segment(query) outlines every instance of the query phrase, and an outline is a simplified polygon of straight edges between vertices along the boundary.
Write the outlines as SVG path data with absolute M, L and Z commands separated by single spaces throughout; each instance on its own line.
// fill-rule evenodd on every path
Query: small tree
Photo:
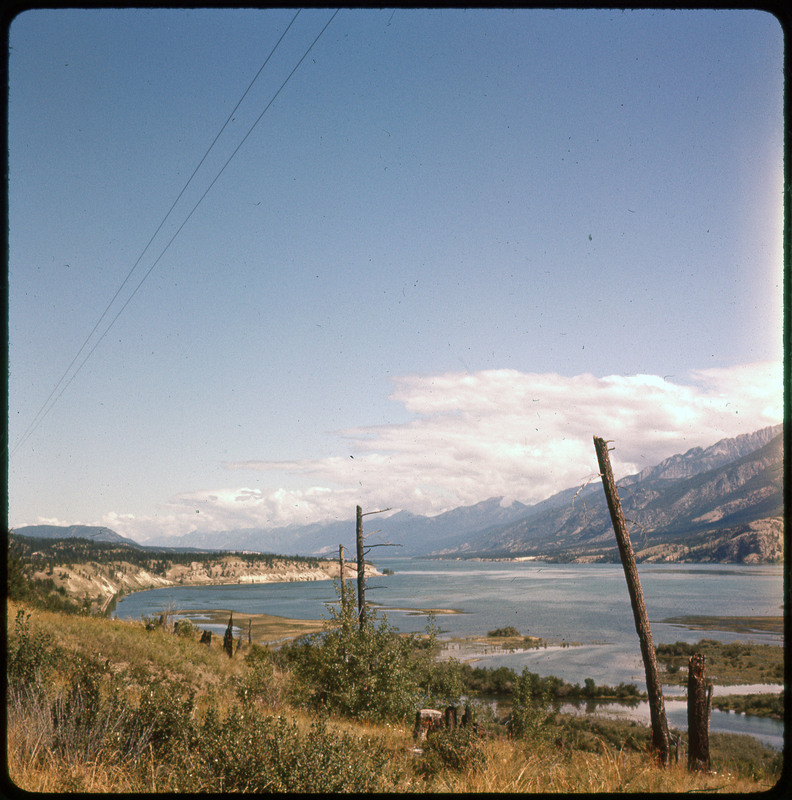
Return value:
M 548 702 L 548 698 L 539 688 L 536 676 L 525 667 L 518 679 L 514 688 L 512 712 L 508 730 L 513 738 L 524 739 L 536 739 L 543 735 L 550 715 L 545 711 Z
M 350 592 L 345 592 L 345 602 L 338 608 L 328 607 L 331 615 L 323 632 L 306 636 L 292 644 L 281 648 L 280 656 L 286 659 L 293 672 L 292 684 L 297 694 L 296 699 L 311 707 L 360 719 L 402 721 L 407 719 L 429 698 L 435 698 L 441 694 L 450 701 L 458 700 L 461 681 L 454 682 L 451 666 L 440 667 L 433 662 L 434 634 L 430 629 L 428 639 L 401 634 L 384 617 L 380 619 L 370 610 L 360 627 L 354 600 Z

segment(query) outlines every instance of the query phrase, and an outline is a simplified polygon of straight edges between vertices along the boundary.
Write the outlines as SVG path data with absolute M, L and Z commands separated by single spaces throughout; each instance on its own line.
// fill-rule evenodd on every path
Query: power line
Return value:
M 58 389 L 94 334 L 154 240 L 236 111 L 300 13 L 298 10 L 232 111 L 145 247 L 88 336 L 13 450 L 11 456 L 22 446 L 38 427 L 89 359 L 146 280 L 234 157 L 315 45 L 338 13 L 339 9 L 335 11 L 275 93 L 206 189 L 127 299 L 82 361 L 56 395 Z
M 12 456 L 34 431 L 79 371 L 82 363 L 49 407 L 47 407 L 54 395 L 97 330 L 112 306 L 138 266 L 186 190 L 241 104 L 300 13 L 299 8 L 274 46 L 217 134 L 149 240 L 92 329 L 24 433 L 19 442 L 11 453 Z M 97 345 L 88 353 L 89 357 Z M 115 318 L 106 331 L 114 324 Z

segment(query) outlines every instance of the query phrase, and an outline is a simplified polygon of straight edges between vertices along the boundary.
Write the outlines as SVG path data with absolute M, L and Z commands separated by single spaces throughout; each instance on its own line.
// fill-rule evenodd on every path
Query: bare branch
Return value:
M 392 510 L 390 507 L 384 509 L 368 512 L 362 513 L 361 516 L 365 516 L 375 514 L 383 513 Z

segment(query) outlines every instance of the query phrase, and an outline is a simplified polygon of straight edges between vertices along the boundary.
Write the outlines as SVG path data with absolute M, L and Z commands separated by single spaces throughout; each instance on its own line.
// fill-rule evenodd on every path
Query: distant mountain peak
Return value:
M 646 559 L 707 561 L 738 558 L 748 563 L 777 559 L 783 545 L 778 531 L 783 531 L 784 498 L 781 483 L 783 463 L 782 426 L 778 425 L 732 439 L 724 439 L 707 448 L 696 447 L 619 481 L 620 493 L 625 513 L 640 532 L 635 540 L 636 554 L 643 547 Z M 434 554 L 491 556 L 530 555 L 564 560 L 618 558 L 604 493 L 592 485 L 581 503 L 572 503 L 571 488 L 529 508 L 515 520 L 486 527 L 450 546 L 439 546 Z M 737 549 L 729 543 L 740 536 L 742 544 Z
M 138 542 L 123 536 L 104 526 L 72 525 L 68 526 L 48 525 L 32 525 L 12 529 L 15 534 L 31 538 L 51 539 L 62 538 L 81 538 L 96 541 L 130 545 L 136 547 L 142 547 Z
M 651 467 L 646 468 L 637 474 L 620 480 L 620 486 L 638 483 L 651 479 L 671 479 L 675 480 L 691 477 L 724 465 L 760 449 L 783 431 L 783 424 L 763 428 L 754 432 L 720 440 L 707 448 L 695 447 L 682 454 L 676 454 Z

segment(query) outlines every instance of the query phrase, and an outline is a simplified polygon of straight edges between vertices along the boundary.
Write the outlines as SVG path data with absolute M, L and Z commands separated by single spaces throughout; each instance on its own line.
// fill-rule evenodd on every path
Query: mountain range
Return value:
M 716 443 L 708 448 L 696 447 L 618 481 L 619 494 L 638 560 L 762 562 L 782 559 L 784 522 L 782 425 L 778 425 Z M 532 506 L 495 497 L 471 506 L 461 507 L 430 517 L 400 511 L 389 517 L 369 517 L 366 544 L 399 546 L 370 550 L 369 556 L 414 556 L 498 558 L 533 557 L 564 561 L 617 560 L 618 552 L 601 483 L 598 479 L 582 487 L 570 487 Z M 334 555 L 342 543 L 349 559 L 354 557 L 355 524 L 352 512 L 350 520 L 266 529 L 255 528 L 193 533 L 146 542 L 147 547 L 211 550 L 240 550 L 307 555 Z M 26 536 L 77 536 L 75 529 L 89 530 L 97 540 L 134 542 L 105 528 L 31 526 L 15 531 Z
M 622 509 L 629 524 L 633 545 L 638 560 L 665 561 L 681 560 L 762 562 L 780 560 L 783 550 L 783 444 L 780 426 L 735 439 L 723 440 L 707 449 L 696 448 L 617 482 Z M 617 560 L 618 553 L 609 512 L 600 480 L 569 496 L 571 489 L 535 506 L 518 520 L 482 531 L 477 537 L 445 551 L 446 555 L 484 556 L 538 556 L 577 561 Z

